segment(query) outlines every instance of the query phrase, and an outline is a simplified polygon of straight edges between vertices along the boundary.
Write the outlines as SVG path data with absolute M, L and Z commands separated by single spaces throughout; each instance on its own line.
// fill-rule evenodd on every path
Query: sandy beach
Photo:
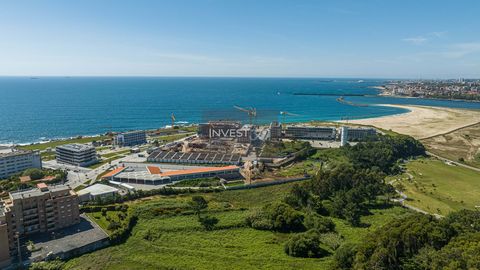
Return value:
M 402 108 L 410 110 L 409 112 L 401 114 L 376 118 L 353 120 L 349 121 L 350 123 L 366 125 L 371 125 L 388 130 L 392 130 L 399 133 L 410 135 L 418 139 L 426 138 L 450 132 L 460 128 L 480 122 L 480 111 L 476 110 L 455 109 L 451 108 L 438 107 L 403 105 L 395 105 L 385 104 L 384 106 L 388 106 Z

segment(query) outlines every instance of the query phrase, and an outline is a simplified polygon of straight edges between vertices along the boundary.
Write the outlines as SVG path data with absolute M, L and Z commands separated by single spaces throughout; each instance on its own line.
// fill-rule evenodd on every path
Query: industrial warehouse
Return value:
M 240 167 L 234 165 L 219 167 L 186 167 L 189 169 L 173 169 L 175 170 L 162 169 L 158 166 L 148 164 L 144 166 L 133 166 L 119 167 L 104 175 L 102 179 L 116 182 L 147 185 L 160 185 L 188 179 L 205 178 L 213 177 L 232 178 L 238 177 L 240 174 Z

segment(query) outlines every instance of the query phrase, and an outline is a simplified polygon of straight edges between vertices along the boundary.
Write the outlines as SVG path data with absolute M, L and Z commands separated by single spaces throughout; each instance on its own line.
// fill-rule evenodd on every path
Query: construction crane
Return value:
M 349 116 L 345 116 L 341 117 L 341 120 L 346 122 L 344 123 L 348 125 L 348 121 L 352 118 Z
M 283 128 L 285 128 L 286 122 L 286 116 L 300 116 L 300 115 L 292 113 L 285 111 L 280 111 L 280 115 L 283 117 L 282 124 Z
M 251 107 L 247 108 L 239 107 L 241 106 L 234 105 L 234 108 L 247 113 L 249 118 L 249 122 L 251 126 L 252 125 L 254 124 L 254 121 L 257 115 L 256 108 Z
M 171 118 L 172 126 L 171 124 L 172 128 L 173 130 L 175 126 L 174 126 L 176 118 L 175 117 L 174 113 L 172 111 L 170 118 Z

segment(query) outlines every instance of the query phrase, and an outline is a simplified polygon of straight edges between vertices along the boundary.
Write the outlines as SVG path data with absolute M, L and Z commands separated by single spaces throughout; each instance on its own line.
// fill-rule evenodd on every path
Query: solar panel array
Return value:
M 235 164 L 239 164 L 241 161 L 241 156 L 237 154 L 228 154 L 208 152 L 202 152 L 186 153 L 182 152 L 166 151 L 159 150 L 151 153 L 147 160 L 150 162 L 157 162 L 180 163 L 206 163 Z

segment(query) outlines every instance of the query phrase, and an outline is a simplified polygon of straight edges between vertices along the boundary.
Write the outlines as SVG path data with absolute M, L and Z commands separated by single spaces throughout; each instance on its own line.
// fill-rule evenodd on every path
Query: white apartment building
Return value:
M 18 173 L 30 168 L 42 168 L 42 163 L 40 153 L 36 151 L 19 150 L 12 148 L 5 149 L 0 149 L 0 179 L 8 178 L 10 176 L 16 173 Z

